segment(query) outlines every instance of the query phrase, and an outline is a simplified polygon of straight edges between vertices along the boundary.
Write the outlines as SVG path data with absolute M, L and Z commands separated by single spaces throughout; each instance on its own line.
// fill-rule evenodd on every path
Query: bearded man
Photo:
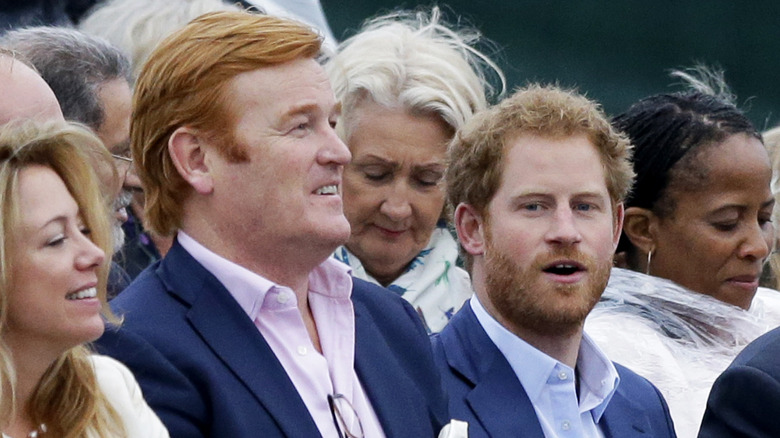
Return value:
M 624 217 L 623 202 L 634 176 L 630 162 L 631 146 L 625 137 L 613 130 L 597 104 L 573 92 L 550 86 L 529 85 L 495 107 L 476 115 L 455 137 L 448 152 L 450 165 L 445 177 L 450 205 L 454 208 L 454 222 L 476 294 L 433 341 L 435 355 L 449 399 L 450 416 L 469 423 L 469 437 L 675 437 L 671 419 L 664 398 L 650 382 L 625 368 L 612 363 L 583 331 L 583 322 L 605 289 Z

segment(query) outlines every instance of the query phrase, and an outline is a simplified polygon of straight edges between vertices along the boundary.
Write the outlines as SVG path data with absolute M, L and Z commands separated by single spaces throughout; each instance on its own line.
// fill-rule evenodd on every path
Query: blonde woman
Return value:
M 94 169 L 112 169 L 111 158 L 95 136 L 80 126 L 55 122 L 43 125 L 27 122 L 0 128 L 0 427 L 4 438 L 47 437 L 79 438 L 106 437 L 168 437 L 164 427 L 145 402 L 133 377 L 125 367 L 112 359 L 91 354 L 84 344 L 98 338 L 104 331 L 104 319 L 115 320 L 106 304 L 107 255 L 112 253 L 107 199 L 102 195 Z

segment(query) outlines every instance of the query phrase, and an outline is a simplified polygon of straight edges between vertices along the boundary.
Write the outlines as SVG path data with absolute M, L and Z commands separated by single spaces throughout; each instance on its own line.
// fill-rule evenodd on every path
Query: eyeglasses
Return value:
M 134 162 L 133 158 L 123 155 L 116 154 L 112 153 L 111 157 L 119 162 L 114 164 L 123 182 L 132 167 Z
M 111 154 L 111 156 L 115 159 L 129 163 L 133 163 L 134 160 L 130 157 L 128 157 L 120 155 L 115 154 Z
M 362 425 L 355 409 L 342 393 L 341 394 L 328 395 L 328 401 L 333 418 L 339 437 L 348 438 L 363 438 L 364 436 Z M 342 412 L 351 413 L 355 421 L 347 422 Z M 355 427 L 349 427 L 348 424 L 353 424 Z

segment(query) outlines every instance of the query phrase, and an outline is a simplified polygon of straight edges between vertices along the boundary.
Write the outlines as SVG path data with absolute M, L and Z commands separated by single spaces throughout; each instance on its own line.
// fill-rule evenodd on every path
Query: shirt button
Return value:
M 558 374 L 558 378 L 561 380 L 566 380 L 568 377 L 567 373 L 563 371 L 562 371 Z
M 287 303 L 288 302 L 290 297 L 289 296 L 287 293 L 282 293 L 284 292 L 280 293 L 279 293 L 276 298 L 278 303 L 283 304 Z
M 297 351 L 299 355 L 304 356 L 306 355 L 308 351 L 307 347 L 303 346 L 299 346 L 297 349 Z
M 566 431 L 570 430 L 571 426 L 569 422 L 570 421 L 563 421 L 561 425 L 562 430 Z

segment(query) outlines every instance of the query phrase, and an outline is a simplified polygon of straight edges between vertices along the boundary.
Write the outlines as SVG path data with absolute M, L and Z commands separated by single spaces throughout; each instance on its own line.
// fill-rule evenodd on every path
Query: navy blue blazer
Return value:
M 780 437 L 780 354 L 780 327 L 758 338 L 745 348 L 715 382 L 710 393 L 699 436 L 700 438 L 762 437 L 773 438 Z
M 134 372 L 148 402 L 165 424 L 174 438 L 217 437 L 221 438 L 264 437 L 319 437 L 320 433 L 293 384 L 271 349 L 250 319 L 221 283 L 175 242 L 166 257 L 143 272 L 112 304 L 113 310 L 125 319 L 120 329 L 108 329 L 97 342 L 98 351 L 121 360 Z M 396 294 L 354 278 L 353 297 L 356 330 L 355 365 L 356 372 L 388 437 L 435 437 L 446 421 L 446 400 L 438 383 L 440 378 L 433 362 L 428 336 L 413 308 Z
M 542 428 L 529 398 L 508 362 L 492 341 L 479 323 L 470 305 L 466 303 L 439 335 L 433 335 L 434 358 L 442 374 L 443 384 L 449 398 L 449 411 L 451 418 L 469 422 L 469 438 L 509 438 L 513 437 L 534 438 L 544 438 Z M 648 381 L 622 366 L 616 365 L 621 381 L 601 420 L 606 438 L 648 437 L 676 437 L 666 402 L 658 390 Z

